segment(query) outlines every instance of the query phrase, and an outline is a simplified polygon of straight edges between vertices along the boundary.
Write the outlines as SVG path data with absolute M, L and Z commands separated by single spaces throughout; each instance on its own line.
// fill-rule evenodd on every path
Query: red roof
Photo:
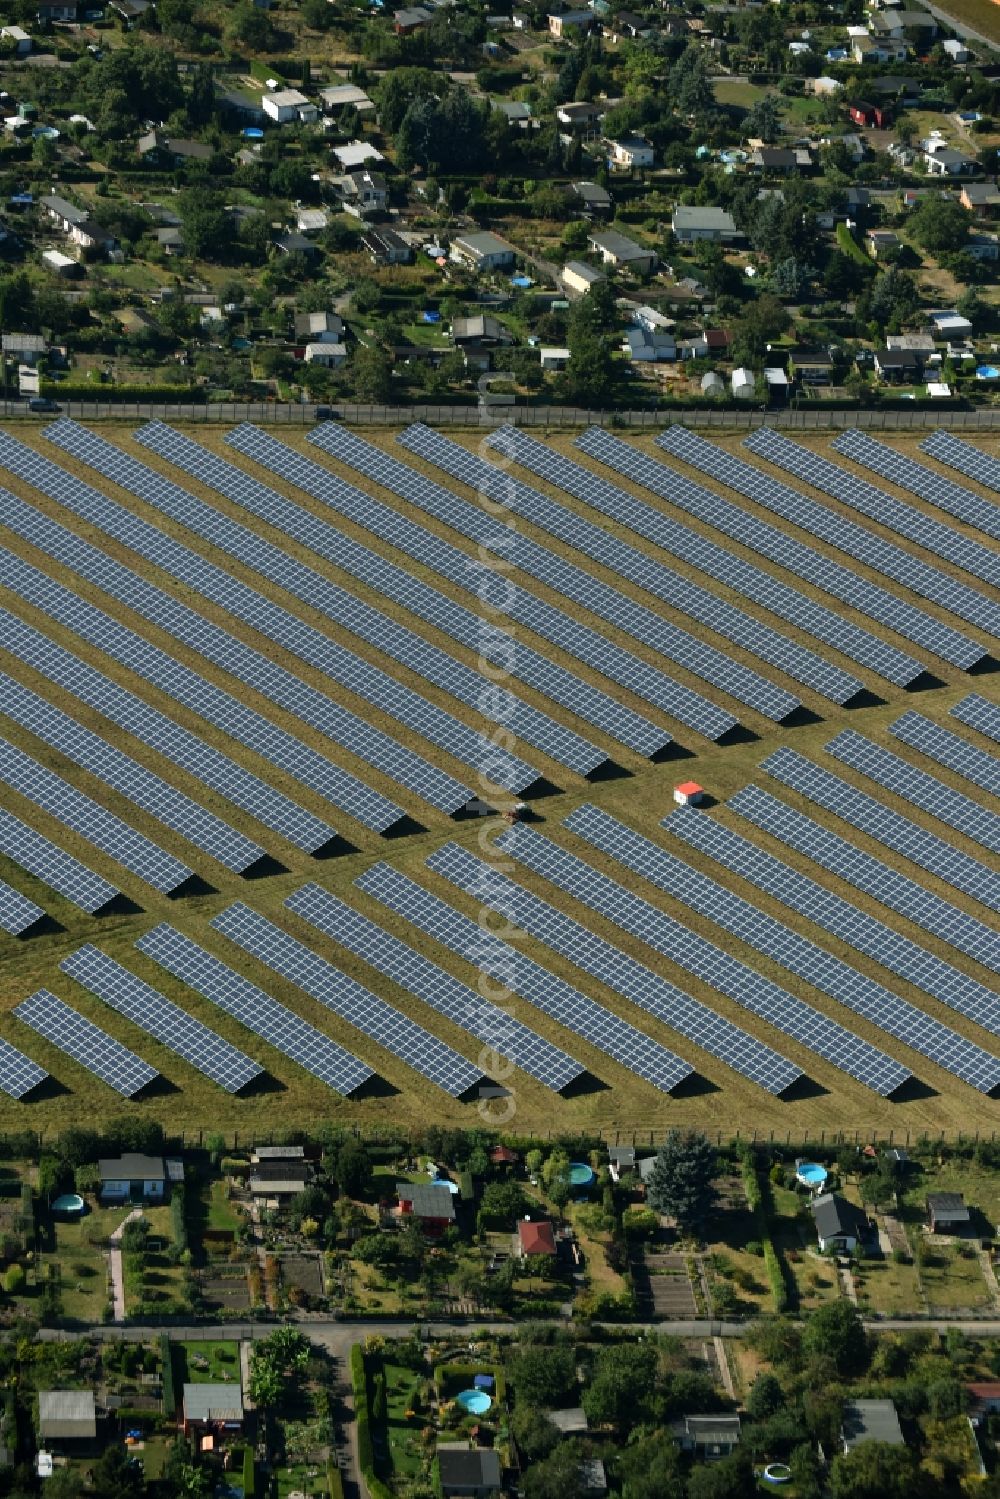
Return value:
M 537 1221 L 523 1220 L 518 1223 L 518 1231 L 522 1252 L 526 1255 L 555 1255 L 556 1249 L 552 1227 L 547 1221 Z
M 518 1153 L 510 1148 L 499 1144 L 491 1153 L 491 1161 L 497 1164 L 513 1164 L 519 1161 Z
M 977 1399 L 991 1401 L 1000 1400 L 1000 1382 L 979 1382 L 967 1384 L 966 1388 L 973 1397 Z
M 699 794 L 704 790 L 699 784 L 692 781 L 681 783 L 675 788 L 679 793 L 687 795 Z

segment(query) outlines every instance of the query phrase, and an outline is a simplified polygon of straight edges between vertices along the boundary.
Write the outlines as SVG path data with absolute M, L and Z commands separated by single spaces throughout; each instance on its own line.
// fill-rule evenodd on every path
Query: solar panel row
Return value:
M 22 1099 L 49 1076 L 46 1071 L 8 1042 L 0 1040 L 0 1091 L 17 1100 Z
M 287 537 L 358 577 L 381 595 L 395 599 L 478 652 L 482 630 L 479 621 L 430 588 L 409 577 L 316 516 L 161 423 L 153 422 L 136 434 L 139 442 L 258 516 Z M 485 711 L 482 674 L 346 591 L 336 589 L 342 620 L 356 633 L 482 715 Z M 507 724 L 522 739 L 583 776 L 590 773 L 606 760 L 605 753 L 525 700 L 516 700 Z M 327 582 L 311 601 L 325 613 Z M 320 575 L 302 568 L 314 580 Z M 414 599 L 424 606 L 414 609 Z
M 151 1035 L 229 1093 L 238 1093 L 262 1073 L 261 1066 L 149 985 L 94 946 L 87 945 L 60 962 L 60 970 L 141 1029 Z
M 940 462 L 961 472 L 988 488 L 1000 491 L 1000 461 L 944 431 L 938 431 L 931 434 L 920 443 L 921 448 Z
M 452 1096 L 460 1096 L 480 1081 L 483 1073 L 453 1049 L 375 995 L 285 931 L 240 902 L 223 911 L 211 923 L 211 927 L 285 979 L 298 986 L 327 1009 L 370 1038 Z
M 1000 897 L 993 874 L 987 867 L 943 839 L 929 832 L 795 751 L 782 747 L 762 762 L 762 767 L 780 781 L 933 875 L 992 909 L 1000 911 Z
M 468 986 L 383 929 L 377 923 L 313 883 L 297 891 L 286 902 L 286 907 L 473 1036 L 500 1059 L 506 1059 L 556 1093 L 580 1078 L 585 1070 L 577 1061 Z
M 761 428 L 744 440 L 744 447 L 918 545 L 932 555 L 945 560 L 992 585 L 1000 583 L 1000 556 L 977 540 L 964 535 L 955 528 L 882 490 L 770 428 Z M 899 475 L 887 474 L 894 482 L 903 483 Z
M 531 543 L 524 557 L 525 539 L 520 537 L 516 562 L 561 594 L 646 645 L 687 666 L 693 673 L 774 721 L 780 722 L 798 707 L 798 699 L 685 630 L 678 629 L 659 614 L 623 595 L 617 587 L 604 583 L 574 564 L 568 564 L 545 548 Z M 592 556 L 619 576 L 638 582 L 686 613 L 697 605 L 696 601 L 668 569 L 516 480 L 432 429 L 416 423 L 396 438 L 404 447 L 507 510 L 526 516 Z M 708 598 L 713 628 L 722 633 L 723 620 Z M 463 520 L 461 500 L 452 495 L 451 513 Z M 488 521 L 482 509 L 473 515 Z M 699 610 L 700 623 L 707 622 L 703 610 Z
M 50 816 L 87 840 L 109 858 L 116 861 L 164 894 L 177 894 L 194 873 L 191 869 L 9 741 L 0 738 L 0 780 Z
M 667 830 L 844 943 L 996 1035 L 1000 1033 L 1000 1015 L 994 987 L 980 983 L 768 853 L 749 840 L 707 816 L 698 817 L 693 809 L 680 809 L 663 823 Z M 924 1016 L 915 1032 L 910 1029 L 924 1013 L 798 934 L 786 931 L 780 947 L 772 950 L 780 962 L 903 1041 L 917 1032 L 924 1037 L 927 1056 L 954 1055 L 953 1032 Z M 982 1056 L 971 1058 L 973 1074 L 980 1076 Z
M 782 843 L 813 860 L 823 868 L 984 965 L 1000 972 L 1000 934 L 922 885 L 754 785 L 750 785 L 728 800 L 727 807 Z
M 216 859 L 233 872 L 243 874 L 265 856 L 262 848 L 136 761 L 20 683 L 0 671 L 0 711 L 152 817 Z
M 214 565 L 127 513 L 103 500 L 99 508 L 104 528 L 278 644 L 478 772 L 488 753 L 486 737 L 405 685 Z M 404 652 L 405 664 L 424 677 L 434 649 L 369 606 L 275 546 L 86 429 L 64 419 L 46 432 L 51 440 L 151 506 L 389 656 L 395 640 Z M 536 769 L 509 752 L 497 758 L 504 788 L 520 794 L 539 778 Z M 366 757 L 398 778 L 409 752 L 384 736 L 373 736 Z M 423 795 L 426 771 L 415 758 L 404 783 Z M 446 652 L 435 655 L 436 685 L 446 685 L 453 673 Z M 362 735 L 350 745 L 356 752 L 367 744 Z M 86 504 L 88 519 L 98 506 Z M 75 504 L 81 501 L 74 485 Z
M 753 947 L 770 955 L 784 941 L 784 927 L 707 877 L 595 807 L 583 805 L 564 822 L 571 831 L 688 906 L 711 918 Z M 728 977 L 737 993 L 740 974 L 748 975 L 741 1002 L 778 1029 L 880 1095 L 889 1096 L 911 1077 L 906 1068 L 816 1009 L 733 959 L 727 957 Z M 634 914 L 633 931 L 662 952 L 663 934 L 679 925 L 645 901 L 630 895 L 627 902 Z M 718 950 L 708 944 L 705 950 L 711 958 Z M 699 940 L 693 931 L 688 938 L 693 946 Z M 645 928 L 642 924 L 644 910 L 647 914 Z
M 1000 743 L 1000 707 L 977 694 L 971 694 L 950 710 L 953 716 L 992 740 Z
M 859 562 L 992 635 L 1000 635 L 1000 607 L 992 599 L 926 563 L 921 557 L 879 537 L 867 528 L 808 498 L 803 492 L 773 480 L 758 467 L 743 462 L 681 426 L 672 426 L 656 440 L 659 446 L 748 497 Z
M 777 1097 L 801 1078 L 801 1070 L 771 1049 L 590 930 L 498 872 L 495 864 L 487 865 L 453 842 L 437 850 L 426 862 L 431 870 L 480 899 L 485 907 L 494 910 L 611 989 Z
M 350 805 L 351 812 L 377 831 L 385 832 L 404 817 L 402 809 L 269 720 L 199 674 L 83 600 L 78 595 L 3 550 L 3 584 L 54 617 L 60 625 L 71 628 L 167 693 L 336 805 Z M 114 597 L 134 575 L 117 563 L 104 566 L 101 554 L 27 505 L 13 514 L 8 494 L 5 519 L 26 539 L 55 560 L 72 567 Z M 253 663 L 266 661 L 259 653 L 241 650 L 232 657 L 214 649 L 219 637 L 233 639 L 205 623 L 204 632 L 196 623 L 198 616 L 178 605 L 185 618 L 185 642 L 197 650 L 199 639 L 220 666 L 230 659 L 229 670 L 253 690 L 260 679 Z M 138 600 L 128 599 L 129 606 L 148 619 Z M 95 636 L 89 633 L 100 620 Z
M 970 525 L 1000 540 L 1000 509 L 995 502 L 985 499 L 927 466 L 855 429 L 841 434 L 831 446 L 860 466 L 876 473 Z
M 4 881 L 0 881 L 0 929 L 13 936 L 20 936 L 27 932 L 39 921 L 45 917 L 45 912 L 32 901 Z
M 75 567 L 119 599 L 332 740 L 450 814 L 463 805 L 471 795 L 464 786 L 323 693 L 129 569 L 121 566 L 93 547 L 74 539 L 60 548 L 72 554 Z M 219 568 L 27 448 L 0 433 L 0 460 L 74 513 L 155 564 L 184 585 L 208 597 L 283 646 L 310 653 L 309 664 L 352 681 L 354 691 L 361 687 L 350 666 L 355 659 L 326 638 Z M 372 826 L 385 810 L 370 787 L 342 771 L 345 810 Z
M 355 883 L 360 891 L 398 913 L 460 957 L 473 963 L 500 988 L 516 992 L 545 1014 L 663 1092 L 670 1092 L 693 1073 L 691 1065 L 632 1025 L 569 984 L 388 864 L 373 865 Z
M 825 746 L 827 751 L 896 795 L 922 809 L 992 852 L 1000 854 L 1000 817 L 902 758 L 866 739 L 852 730 L 846 730 Z
M 888 590 L 858 575 L 857 571 L 833 560 L 789 533 L 756 517 L 744 508 L 695 482 L 602 429 L 590 429 L 575 440 L 577 447 L 704 522 L 923 649 L 928 650 L 966 671 L 988 654 L 985 649 Z M 845 641 L 851 624 L 845 620 Z
M 375 1076 L 372 1070 L 314 1027 L 177 930 L 162 923 L 137 941 L 135 947 L 276 1049 L 343 1096 L 349 1096 Z
M 363 582 L 384 594 L 489 661 L 497 652 L 504 656 L 504 671 L 512 670 L 512 680 L 520 680 L 643 755 L 652 755 L 671 741 L 669 734 L 521 641 L 510 662 L 504 653 L 506 633 L 486 630 L 481 612 L 467 609 L 388 560 L 259 481 L 251 475 L 162 424 L 151 422 L 137 434 L 137 440 L 238 505 L 243 505 Z M 382 548 L 389 543 L 451 581 L 464 592 L 477 592 L 481 579 L 468 565 L 468 556 L 401 514 L 266 434 L 258 433 L 261 449 L 256 459 L 377 538 Z M 572 739 L 560 746 L 562 754 L 572 755 Z M 559 760 L 555 745 L 548 750 Z
M 980 749 L 960 736 L 916 712 L 909 712 L 890 726 L 889 733 L 984 790 L 1000 796 L 1000 759 Z
M 120 893 L 114 886 L 4 808 L 0 808 L 0 852 L 88 914 L 97 915 L 119 898 Z
M 314 853 L 335 838 L 334 830 L 202 739 L 169 719 L 162 713 L 8 611 L 0 607 L 0 638 L 4 649 L 187 772 L 305 851 Z
M 124 1097 L 133 1097 L 159 1076 L 155 1069 L 48 990 L 40 989 L 19 1004 L 12 1012 L 14 1016 Z
M 735 593 L 741 593 L 822 638 L 828 638 L 813 627 L 837 629 L 837 616 L 777 583 L 770 575 L 736 557 L 732 553 L 572 461 L 516 426 L 506 426 L 491 434 L 486 442 L 536 475 L 597 509 L 618 525 L 624 524 L 688 566 L 696 566 Z M 757 655 L 833 701 L 843 704 L 862 688 L 860 680 L 765 625 L 736 611 L 715 595 L 699 590 L 727 620 L 732 613 L 730 638 L 746 645 Z M 921 667 L 911 662 L 906 681 L 919 674 Z M 712 623 L 705 602 L 706 622 Z

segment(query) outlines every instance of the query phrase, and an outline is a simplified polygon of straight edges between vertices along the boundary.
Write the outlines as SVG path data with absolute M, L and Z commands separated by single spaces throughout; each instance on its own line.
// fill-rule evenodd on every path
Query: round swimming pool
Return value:
M 983 380 L 995 380 L 1000 378 L 1000 368 L 993 365 L 979 365 L 976 370 L 976 378 Z
M 789 1482 L 792 1476 L 791 1468 L 783 1463 L 772 1463 L 764 1467 L 763 1474 L 764 1480 L 769 1483 L 779 1485 Z
M 796 1168 L 796 1177 L 799 1182 L 811 1188 L 818 1189 L 825 1183 L 828 1175 L 827 1169 L 818 1163 L 800 1162 Z
M 486 1414 L 492 1406 L 492 1397 L 484 1391 L 473 1389 L 468 1389 L 459 1393 L 456 1397 L 456 1403 L 467 1413 L 480 1416 Z
M 53 1211 L 61 1213 L 78 1215 L 83 1212 L 85 1205 L 83 1197 L 78 1194 L 63 1194 L 55 1199 L 51 1205 Z
M 588 1164 L 579 1162 L 570 1162 L 567 1179 L 573 1187 L 586 1187 L 592 1185 L 595 1180 L 595 1172 Z

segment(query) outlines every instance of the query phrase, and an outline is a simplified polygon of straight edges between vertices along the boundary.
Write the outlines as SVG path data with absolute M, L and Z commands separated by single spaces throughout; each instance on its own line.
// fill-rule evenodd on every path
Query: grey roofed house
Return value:
M 936 1231 L 938 1226 L 949 1228 L 955 1225 L 967 1226 L 971 1220 L 971 1215 L 961 1193 L 946 1192 L 927 1195 L 927 1206 L 932 1230 Z
M 961 196 L 971 207 L 1000 205 L 1000 187 L 994 182 L 986 181 L 966 184 L 963 188 Z
M 93 1441 L 96 1437 L 96 1410 L 93 1390 L 39 1391 L 39 1436 L 42 1441 Z
M 591 181 L 576 181 L 571 184 L 570 189 L 571 194 L 579 199 L 585 213 L 609 213 L 613 205 L 610 193 L 602 186 Z
M 285 1161 L 303 1161 L 305 1157 L 305 1149 L 303 1145 L 255 1145 L 252 1151 L 251 1159 L 253 1163 L 278 1160 Z M 313 333 L 317 331 L 316 327 L 310 320 L 314 318 L 333 319 L 342 330 L 342 322 L 336 315 L 328 313 L 303 313 L 295 316 L 296 333 Z M 306 320 L 304 327 L 300 328 L 300 320 Z
M 593 1457 L 586 1457 L 580 1461 L 579 1475 L 582 1493 L 586 1496 L 597 1496 L 605 1494 L 608 1488 L 607 1476 L 604 1464 L 601 1459 Z
M 448 1444 L 441 1444 L 436 1448 L 443 1494 L 447 1496 L 485 1496 L 499 1491 L 501 1486 L 501 1470 L 498 1452 L 491 1448 L 471 1448 Z
M 553 1426 L 565 1436 L 581 1434 L 587 1432 L 589 1428 L 588 1417 L 581 1406 L 562 1409 L 546 1411 L 547 1418 Z
M 374 261 L 388 263 L 408 263 L 413 257 L 412 247 L 394 229 L 387 227 L 373 227 L 366 231 L 361 240 L 362 245 Z
M 341 342 L 344 330 L 343 320 L 338 314 L 328 311 L 297 313 L 294 318 L 294 332 L 297 340 Z M 263 1146 L 255 1148 L 253 1157 L 254 1161 L 279 1160 L 302 1160 L 304 1156 L 304 1146 Z
M 815 1197 L 811 1205 L 815 1227 L 821 1246 L 852 1248 L 854 1244 L 865 1236 L 868 1226 L 867 1217 L 861 1209 L 838 1194 L 830 1192 Z
M 510 123 L 521 123 L 530 121 L 532 117 L 531 105 L 523 101 L 509 100 L 494 100 L 490 102 L 493 108 L 504 114 Z
M 677 205 L 673 212 L 671 224 L 674 235 L 682 241 L 706 238 L 725 242 L 741 237 L 731 214 L 721 208 L 709 206 Z
M 100 1159 L 97 1165 L 102 1182 L 123 1180 L 161 1182 L 166 1180 L 166 1170 L 163 1158 L 136 1152 L 128 1152 L 117 1158 Z
M 463 343 L 471 341 L 508 344 L 514 341 L 509 331 L 494 317 L 487 315 L 478 315 L 467 317 L 458 317 L 451 322 L 451 335 L 454 343 Z
M 648 249 L 615 230 L 603 230 L 588 235 L 588 243 L 601 254 L 606 263 L 625 264 L 644 262 L 656 263 L 656 252 Z
M 620 1170 L 634 1170 L 636 1158 L 634 1146 L 610 1146 L 608 1152 L 610 1162 Z
M 279 250 L 286 254 L 295 253 L 301 253 L 311 257 L 318 253 L 316 246 L 302 234 L 296 231 L 291 231 L 280 236 L 275 240 L 275 244 Z
M 401 1205 L 409 1203 L 409 1214 L 422 1219 L 434 1219 L 452 1222 L 456 1219 L 454 1196 L 448 1188 L 430 1183 L 419 1183 L 397 1182 L 396 1193 Z
M 640 1178 L 643 1183 L 647 1183 L 652 1175 L 657 1156 L 648 1156 L 639 1161 L 638 1168 Z
M 47 346 L 45 338 L 39 334 L 20 332 L 11 332 L 2 334 L 2 351 L 6 354 L 40 354 L 45 353 Z
M 239 1383 L 205 1383 L 185 1383 L 183 1387 L 183 1411 L 185 1424 L 194 1423 L 199 1425 L 238 1424 L 242 1422 L 244 1413 L 242 1394 Z
M 690 1414 L 672 1423 L 670 1427 L 682 1449 L 708 1459 L 727 1456 L 739 1445 L 741 1437 L 740 1417 L 736 1414 Z
M 878 1442 L 896 1446 L 904 1445 L 904 1440 L 895 1406 L 891 1399 L 864 1399 L 844 1402 L 842 1421 L 842 1439 L 844 1452 L 848 1452 L 867 1442 Z

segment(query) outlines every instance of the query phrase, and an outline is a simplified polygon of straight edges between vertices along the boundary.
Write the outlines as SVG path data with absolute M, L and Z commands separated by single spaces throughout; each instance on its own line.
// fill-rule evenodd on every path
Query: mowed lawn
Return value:
M 28 942 L 0 938 L 0 1009 L 7 1010 L 44 984 L 156 1066 L 162 1078 L 140 1101 L 125 1102 L 53 1047 L 5 1015 L 0 1032 L 48 1068 L 54 1080 L 30 1103 L 4 1106 L 4 1120 L 47 1130 L 122 1113 L 161 1118 L 171 1131 L 212 1129 L 250 1136 L 325 1120 L 375 1127 L 478 1122 L 476 1108 L 428 1086 L 414 1071 L 209 929 L 210 919 L 238 899 L 271 918 L 471 1059 L 480 1057 L 479 1041 L 282 908 L 289 894 L 311 880 L 374 915 L 386 928 L 474 988 L 478 970 L 352 889 L 355 878 L 383 859 L 476 919 L 480 904 L 425 869 L 427 856 L 450 840 L 486 857 L 502 819 L 451 821 L 370 767 L 347 747 L 340 749 L 152 626 L 140 626 L 147 637 L 397 801 L 420 825 L 406 837 L 383 840 L 263 759 L 240 746 L 5 590 L 1 603 L 331 823 L 350 846 L 341 856 L 317 862 L 8 656 L 1 666 L 262 844 L 282 868 L 260 881 L 241 880 L 4 718 L 1 732 L 197 869 L 210 892 L 171 902 L 11 793 L 9 807 L 107 875 L 141 908 L 138 914 L 93 920 L 2 859 L 0 875 L 44 905 L 63 929 Z M 749 831 L 722 803 L 750 781 L 768 784 L 759 763 L 782 744 L 821 760 L 825 743 L 847 724 L 888 745 L 887 726 L 910 706 L 941 719 L 971 689 L 995 695 L 995 677 L 968 678 L 934 659 L 935 686 L 914 698 L 844 659 L 869 694 L 866 706 L 842 710 L 720 637 L 716 647 L 796 693 L 806 721 L 784 729 L 705 684 L 682 660 L 668 660 L 604 620 L 593 626 L 641 660 L 728 707 L 745 727 L 738 743 L 715 745 L 520 627 L 514 635 L 671 730 L 676 757 L 653 765 L 525 685 L 518 694 L 600 746 L 621 772 L 591 785 L 529 745 L 516 745 L 553 788 L 533 806 L 539 829 L 753 967 L 908 1063 L 919 1083 L 901 1103 L 883 1100 L 595 913 L 583 912 L 552 886 L 522 870 L 517 877 L 551 904 L 583 917 L 588 927 L 795 1061 L 811 1081 L 790 1101 L 775 1100 L 720 1061 L 537 942 L 524 940 L 517 947 L 691 1061 L 699 1080 L 670 1099 L 517 996 L 509 1006 L 516 1017 L 572 1053 L 594 1079 L 563 1099 L 517 1069 L 509 1078 L 516 1130 L 624 1129 L 649 1133 L 674 1123 L 797 1137 L 854 1128 L 919 1132 L 998 1127 L 1000 1108 L 765 957 L 720 931 L 710 909 L 693 911 L 623 872 L 616 860 L 576 841 L 560 824 L 575 807 L 592 801 L 892 988 L 903 984 L 673 839 L 657 825 L 672 808 L 672 786 L 681 778 L 701 781 L 719 805 L 708 816 Z M 370 1063 L 382 1081 L 361 1098 L 346 1101 L 133 949 L 136 939 L 162 920 L 171 923 Z M 266 1076 L 242 1098 L 232 1096 L 58 972 L 61 960 L 87 941 L 97 945 L 265 1065 Z M 206 615 L 456 776 L 470 770 L 206 602 Z M 481 729 L 475 712 L 295 599 L 282 594 L 282 605 L 468 724 Z M 475 598 L 267 472 L 259 475 L 310 512 L 462 603 L 475 608 Z M 833 880 L 803 858 L 773 845 L 771 850 L 980 979 L 976 964 Z M 174 475 L 205 498 L 350 591 L 365 592 L 350 576 L 182 475 Z M 292 432 L 280 437 L 471 555 L 471 544 L 422 512 L 343 469 Z M 9 475 L 10 488 L 125 562 L 135 557 Z M 708 636 L 702 625 L 590 562 L 590 571 L 700 639 Z M 475 655 L 383 598 L 369 599 L 389 615 L 471 666 Z M 906 995 L 956 1029 L 988 1046 L 987 1034 L 913 989 Z M 722 586 L 623 530 L 628 542 L 724 597 Z M 224 443 L 225 430 L 198 425 L 190 434 L 249 472 L 260 472 Z M 900 810 L 982 860 L 983 851 L 920 811 L 887 797 Z M 811 648 L 817 643 L 745 598 L 731 598 L 740 608 Z M 72 576 L 8 532 L 4 544 L 71 586 Z M 93 473 L 49 446 L 40 432 L 19 427 L 16 435 L 50 452 L 66 469 L 92 481 Z M 129 508 L 207 554 L 209 548 L 132 497 Z M 131 442 L 128 428 L 102 424 L 101 434 L 168 473 L 170 468 Z M 137 617 L 87 584 L 79 592 L 135 629 Z M 374 431 L 369 439 L 434 477 L 436 472 L 397 448 L 392 432 Z M 279 590 L 228 559 L 225 567 L 271 598 Z M 517 530 L 569 556 L 567 547 L 518 517 Z M 895 858 L 865 836 L 839 825 L 840 831 L 889 863 Z M 698 532 L 700 523 L 641 491 L 643 499 Z M 955 905 L 963 899 L 931 876 L 911 872 Z M 187 599 L 179 585 L 142 563 L 143 575 Z M 551 435 L 552 447 L 578 459 L 570 433 Z M 827 816 L 784 790 L 782 796 L 828 826 Z M 567 507 L 607 525 L 594 511 L 560 493 Z M 827 603 L 824 595 L 785 575 L 802 593 Z M 457 433 L 455 438 L 476 449 L 479 434 Z M 827 434 L 800 439 L 825 451 Z M 723 434 L 722 445 L 739 452 L 739 438 Z M 653 439 L 629 439 L 655 456 Z M 862 779 L 840 766 L 837 773 L 861 787 Z M 935 768 L 942 779 L 962 790 L 959 779 Z M 925 611 L 954 625 L 934 604 Z M 912 452 L 916 439 L 891 439 Z M 542 585 L 530 589 L 556 602 Z

